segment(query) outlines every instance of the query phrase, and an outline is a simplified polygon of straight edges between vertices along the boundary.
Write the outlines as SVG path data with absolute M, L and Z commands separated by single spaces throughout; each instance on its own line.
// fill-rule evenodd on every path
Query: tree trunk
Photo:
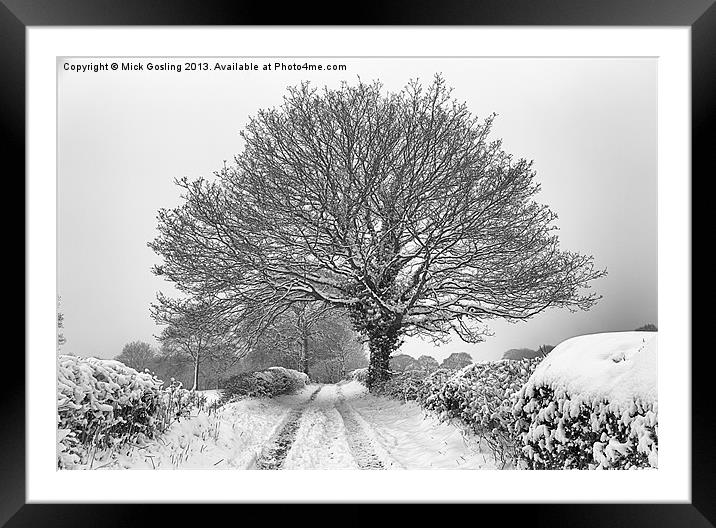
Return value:
M 309 375 L 308 360 L 308 338 L 304 334 L 301 345 L 300 366 L 300 370 L 307 375 Z
M 199 368 L 199 355 L 197 355 L 196 359 L 195 357 L 194 367 L 193 386 L 191 390 L 198 390 Z
M 390 379 L 390 374 L 389 363 L 391 354 L 400 346 L 400 322 L 397 321 L 390 325 L 383 325 L 384 331 L 380 332 L 373 332 L 369 339 L 370 361 L 368 371 L 368 387 L 371 391 L 376 385 L 381 383 Z

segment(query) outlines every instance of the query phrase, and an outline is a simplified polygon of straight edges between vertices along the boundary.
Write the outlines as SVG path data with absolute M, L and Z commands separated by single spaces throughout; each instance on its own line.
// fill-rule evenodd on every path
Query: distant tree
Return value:
M 538 356 L 545 357 L 556 347 L 553 345 L 544 344 L 539 346 L 537 351 L 538 355 Z
M 503 354 L 502 359 L 516 360 L 527 359 L 531 359 L 539 357 L 544 357 L 555 347 L 552 345 L 540 345 L 537 350 L 535 350 L 528 348 L 510 349 Z
M 327 381 L 336 382 L 344 379 L 348 371 L 368 366 L 368 359 L 365 353 L 362 341 L 352 328 L 349 321 L 344 318 L 339 318 L 332 323 L 324 334 L 321 345 L 325 349 L 318 361 L 319 365 L 322 361 L 333 376 Z
M 473 363 L 472 356 L 465 352 L 459 352 L 450 354 L 440 365 L 440 368 L 451 369 L 459 369 Z
M 135 341 L 126 344 L 121 352 L 115 359 L 134 369 L 141 371 L 147 368 L 151 370 L 154 365 L 154 361 L 156 353 L 152 346 L 145 342 L 139 341 Z
M 390 368 L 392 372 L 404 372 L 410 370 L 420 370 L 420 365 L 416 359 L 408 355 L 404 354 L 400 354 L 395 356 L 391 357 L 390 362 Z
M 247 356 L 247 363 L 252 364 L 254 369 L 260 369 L 272 366 L 281 366 L 298 370 L 310 375 L 310 366 L 327 353 L 327 345 L 324 341 L 328 339 L 336 315 L 329 306 L 306 303 L 297 303 L 275 313 L 271 321 L 262 329 L 250 329 L 257 334 L 256 342 Z
M 318 361 L 311 368 L 311 379 L 318 382 L 327 383 L 334 383 L 346 378 L 347 372 L 368 366 L 368 359 L 366 355 L 361 342 L 357 339 L 353 338 L 336 350 L 334 355 Z
M 62 331 L 64 327 L 64 316 L 60 309 L 60 303 L 61 299 L 60 296 L 57 296 L 57 346 L 59 351 L 60 347 L 66 343 L 66 339 Z
M 178 381 L 185 387 L 190 387 L 193 381 L 194 375 L 194 366 L 192 358 L 182 352 L 165 346 L 161 346 L 153 361 L 150 371 L 165 383 L 165 385 L 169 385 L 172 380 Z
M 228 377 L 233 367 L 237 365 L 242 356 L 237 354 L 232 346 L 219 340 L 215 340 L 211 347 L 207 352 L 200 366 L 200 376 L 203 376 L 207 381 L 205 388 L 213 387 L 218 388 L 222 378 Z
M 553 222 L 557 215 L 534 199 L 540 189 L 532 163 L 504 152 L 500 140 L 489 139 L 494 115 L 482 121 L 452 95 L 442 76 L 426 86 L 414 80 L 398 93 L 387 93 L 380 83 L 343 84 L 338 88 L 319 91 L 308 83 L 290 88 L 280 107 L 260 110 L 242 130 L 243 152 L 235 156 L 235 166 L 225 167 L 213 179 L 179 180 L 184 202 L 176 209 L 159 211 L 158 237 L 149 245 L 165 261 L 153 270 L 172 281 L 183 294 L 197 296 L 211 295 L 231 304 L 234 315 L 260 305 L 291 305 L 297 302 L 323 302 L 350 312 L 354 329 L 366 339 L 370 348 L 369 387 L 389 377 L 389 357 L 399 348 L 405 336 L 424 335 L 443 341 L 455 334 L 471 344 L 484 339 L 486 321 L 497 318 L 513 321 L 527 320 L 549 308 L 590 309 L 599 297 L 583 290 L 606 272 L 594 269 L 592 256 L 561 250 Z
M 656 332 L 658 331 L 657 326 L 651 323 L 649 323 L 634 330 L 637 331 Z
M 421 355 L 417 360 L 418 363 L 421 370 L 427 373 L 433 372 L 439 368 L 439 363 L 434 357 L 426 355 Z
M 248 355 L 246 363 L 252 369 L 259 369 L 271 366 L 282 366 L 299 370 L 311 376 L 313 366 L 328 362 L 334 365 L 329 368 L 324 365 L 320 370 L 325 377 L 335 370 L 337 377 L 357 350 L 363 352 L 357 335 L 352 329 L 346 313 L 327 304 L 309 303 L 296 303 L 287 309 L 275 315 L 271 323 L 264 327 Z
M 532 349 L 528 348 L 517 348 L 508 350 L 503 354 L 502 359 L 517 360 L 528 358 L 533 358 L 537 356 L 538 352 Z
M 247 341 L 239 339 L 235 328 L 224 315 L 221 305 L 208 298 L 192 298 L 177 300 L 168 298 L 160 294 L 157 304 L 152 305 L 151 314 L 157 324 L 166 325 L 158 337 L 163 347 L 169 350 L 175 355 L 183 355 L 191 359 L 193 364 L 193 375 L 191 390 L 198 390 L 200 370 L 203 362 L 214 354 L 229 351 L 238 359 L 245 355 L 250 346 Z

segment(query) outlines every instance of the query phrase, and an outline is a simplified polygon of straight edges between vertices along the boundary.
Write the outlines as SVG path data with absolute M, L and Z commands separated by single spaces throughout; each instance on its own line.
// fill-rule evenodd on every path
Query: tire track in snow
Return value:
M 303 405 L 290 411 L 284 424 L 269 445 L 263 449 L 261 454 L 257 459 L 255 463 L 256 469 L 263 470 L 276 470 L 281 469 L 283 463 L 295 439 L 300 423 L 301 418 L 307 405 L 315 399 L 322 387 L 318 387 Z
M 342 418 L 346 429 L 347 440 L 352 453 L 360 469 L 387 469 L 398 465 L 386 456 L 380 456 L 376 450 L 376 446 L 368 434 L 362 422 L 358 417 L 356 412 L 346 402 L 339 386 L 339 396 L 336 407 Z

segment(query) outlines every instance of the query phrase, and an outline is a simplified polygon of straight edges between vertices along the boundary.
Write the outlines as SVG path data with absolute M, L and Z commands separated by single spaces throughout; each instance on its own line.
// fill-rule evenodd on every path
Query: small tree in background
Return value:
M 136 370 L 141 372 L 145 369 L 153 369 L 155 360 L 156 353 L 153 347 L 148 343 L 140 341 L 136 341 L 125 344 L 121 353 L 115 359 Z
M 539 356 L 546 357 L 555 347 L 556 346 L 543 344 L 539 346 L 537 352 Z
M 158 337 L 163 347 L 173 354 L 190 358 L 193 364 L 193 377 L 191 390 L 198 390 L 200 369 L 203 361 L 213 354 L 233 354 L 238 361 L 248 350 L 248 342 L 237 339 L 236 328 L 229 321 L 220 304 L 209 298 L 193 298 L 177 300 L 159 294 L 157 304 L 152 305 L 152 316 L 157 324 L 166 325 Z
M 255 344 L 247 355 L 247 365 L 254 369 L 260 369 L 272 366 L 282 366 L 295 369 L 311 375 L 311 367 L 320 363 L 335 362 L 334 368 L 329 370 L 339 372 L 348 361 L 354 349 L 362 349 L 356 334 L 352 329 L 346 313 L 328 305 L 316 303 L 295 303 L 282 312 L 275 315 L 272 322 L 268 324 L 260 331 L 252 327 L 246 327 L 245 331 L 258 333 Z M 327 368 L 322 368 L 322 372 L 327 372 Z
M 502 359 L 517 360 L 528 358 L 533 358 L 538 356 L 540 354 L 538 352 L 532 349 L 528 348 L 517 348 L 513 349 L 509 349 L 503 354 Z
M 510 349 L 503 354 L 502 359 L 516 360 L 527 359 L 531 359 L 541 357 L 545 357 L 555 347 L 552 345 L 541 345 L 535 350 L 528 348 Z
M 459 369 L 464 367 L 473 363 L 473 360 L 471 355 L 465 352 L 458 352 L 450 354 L 441 364 L 439 368 L 452 369 Z
M 390 362 L 390 370 L 393 372 L 404 372 L 410 370 L 419 370 L 420 366 L 417 360 L 409 355 L 404 354 L 401 354 L 391 357 Z
M 425 355 L 421 355 L 417 360 L 419 366 L 421 370 L 427 373 L 433 372 L 439 368 L 439 363 L 434 357 Z
M 658 331 L 657 326 L 651 323 L 650 323 L 635 329 L 635 331 L 656 332 Z

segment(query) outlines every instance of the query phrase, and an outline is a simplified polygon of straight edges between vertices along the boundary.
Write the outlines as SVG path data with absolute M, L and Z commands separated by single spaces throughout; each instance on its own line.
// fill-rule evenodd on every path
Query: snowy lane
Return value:
M 369 395 L 364 387 L 356 382 L 334 385 L 322 385 L 312 398 L 298 409 L 294 408 L 292 412 L 299 412 L 287 421 L 289 432 L 282 436 L 286 441 L 280 448 L 281 463 L 275 464 L 256 464 L 261 469 L 495 469 L 494 459 L 481 451 L 477 442 L 466 440 L 458 429 L 451 425 L 442 423 L 427 415 L 416 404 L 408 404 Z
M 287 455 L 293 444 L 299 428 L 301 419 L 305 410 L 304 405 L 290 410 L 277 433 L 263 450 L 261 454 L 257 459 L 255 463 L 255 468 L 264 470 L 281 469 Z M 306 403 L 310 404 L 321 390 L 322 387 L 318 386 L 312 393 Z
M 477 439 L 471 436 L 467 437 L 454 425 L 439 422 L 435 416 L 428 414 L 414 402 L 404 403 L 400 401 L 368 395 L 366 389 L 350 384 L 343 385 L 346 395 L 346 404 L 367 427 L 374 445 L 381 451 L 387 453 L 393 461 L 395 468 L 416 469 L 491 469 L 502 468 L 488 451 L 481 447 Z
M 466 440 L 457 428 L 425 414 L 418 405 L 370 395 L 361 383 L 353 381 L 339 384 L 309 385 L 296 394 L 267 399 L 247 398 L 221 406 L 214 414 L 201 413 L 175 422 L 167 433 L 157 439 L 132 447 L 131 452 L 116 453 L 109 459 L 96 461 L 95 467 L 110 469 L 135 468 L 160 469 L 268 469 L 272 470 L 317 469 L 493 469 L 497 467 L 493 458 L 482 451 L 474 441 Z
M 340 414 L 335 406 L 336 398 L 336 385 L 324 385 L 321 391 L 310 407 L 304 412 L 299 430 L 292 448 L 282 469 L 360 469 L 351 451 L 347 436 L 347 432 Z

